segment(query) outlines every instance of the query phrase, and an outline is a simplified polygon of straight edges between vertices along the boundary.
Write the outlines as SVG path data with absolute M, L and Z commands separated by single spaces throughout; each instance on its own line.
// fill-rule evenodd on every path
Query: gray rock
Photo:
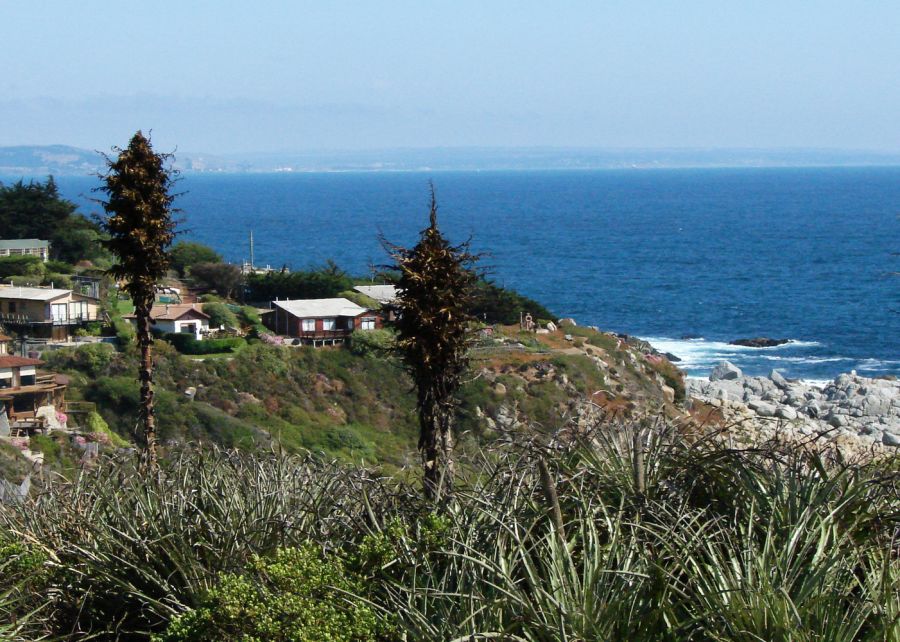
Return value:
M 752 410 L 756 412 L 756 414 L 762 417 L 771 417 L 775 416 L 777 408 L 772 404 L 760 401 L 755 401 L 748 404 L 748 407 Z
M 891 447 L 900 448 L 900 436 L 887 432 L 883 432 L 881 439 L 883 444 Z
M 782 389 L 788 389 L 789 383 L 777 370 L 773 369 L 769 376 L 770 380 L 778 387 Z
M 792 408 L 788 406 L 780 406 L 776 411 L 776 415 L 781 418 L 791 421 L 797 419 L 797 412 Z
M 811 400 L 807 405 L 802 408 L 803 412 L 811 418 L 817 419 L 821 416 L 822 412 L 821 408 L 816 400 Z
M 709 376 L 709 381 L 730 380 L 734 380 L 740 378 L 743 374 L 741 370 L 736 366 L 727 361 L 721 361 L 712 371 Z
M 576 321 L 572 318 L 562 318 L 557 321 L 557 326 L 561 328 L 564 327 L 568 327 L 577 326 Z
M 828 424 L 836 428 L 840 428 L 846 426 L 848 422 L 846 416 L 832 413 L 828 419 Z

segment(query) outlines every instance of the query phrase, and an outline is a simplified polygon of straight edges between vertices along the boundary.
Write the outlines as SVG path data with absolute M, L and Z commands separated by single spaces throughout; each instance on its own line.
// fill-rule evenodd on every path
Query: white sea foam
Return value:
M 800 379 L 800 383 L 821 389 L 834 382 L 832 380 L 814 379 Z
M 882 360 L 869 358 L 859 361 L 856 365 L 855 369 L 864 371 L 875 370 L 879 370 L 893 368 L 900 366 L 900 360 Z
M 771 352 L 790 348 L 815 347 L 821 345 L 817 342 L 811 341 L 792 341 L 786 344 L 763 348 L 740 346 L 718 341 L 709 341 L 703 338 L 691 339 L 675 339 L 667 337 L 646 337 L 645 339 L 659 351 L 671 353 L 682 360 L 680 365 L 687 367 L 694 366 L 704 367 L 722 360 L 732 360 L 751 355 L 762 357 Z
M 847 357 L 805 357 L 799 356 L 795 357 L 791 356 L 783 356 L 761 355 L 758 357 L 763 360 L 774 361 L 781 361 L 800 364 L 813 364 L 846 361 L 854 361 L 854 359 Z

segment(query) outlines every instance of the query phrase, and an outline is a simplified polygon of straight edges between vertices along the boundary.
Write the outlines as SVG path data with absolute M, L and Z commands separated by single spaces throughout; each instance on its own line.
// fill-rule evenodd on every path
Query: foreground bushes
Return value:
M 900 524 L 897 461 L 854 465 L 808 448 L 786 451 L 773 445 L 746 452 L 685 438 L 670 426 L 607 426 L 581 438 L 539 447 L 520 442 L 460 463 L 465 472 L 453 500 L 440 508 L 425 503 L 417 486 L 311 458 L 212 452 L 187 453 L 166 463 L 160 477 L 144 478 L 126 461 L 110 461 L 71 484 L 57 484 L 25 505 L 0 511 L 0 538 L 29 542 L 42 564 L 41 586 L 17 595 L 17 613 L 40 609 L 29 631 L 79 639 L 90 632 L 100 639 L 220 640 L 455 640 L 900 640 L 900 566 L 896 537 Z

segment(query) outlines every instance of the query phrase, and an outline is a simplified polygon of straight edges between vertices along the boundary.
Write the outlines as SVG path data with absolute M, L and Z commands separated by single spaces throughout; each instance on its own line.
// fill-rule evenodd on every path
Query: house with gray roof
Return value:
M 102 320 L 98 299 L 65 289 L 46 287 L 21 287 L 12 285 L 0 284 L 0 323 L 12 330 L 36 338 L 46 339 L 52 341 L 69 341 L 76 328 L 90 322 Z
M 360 306 L 345 298 L 322 299 L 277 300 L 271 303 L 272 309 L 262 315 L 263 324 L 278 335 L 296 338 L 297 343 L 316 346 L 321 345 L 331 345 L 344 342 L 354 330 L 371 330 L 381 327 L 381 318 L 376 312 Z

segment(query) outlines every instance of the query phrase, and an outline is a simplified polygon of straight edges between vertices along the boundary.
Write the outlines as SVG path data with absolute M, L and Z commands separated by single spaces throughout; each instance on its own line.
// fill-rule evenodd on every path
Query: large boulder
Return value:
M 562 318 L 558 320 L 556 325 L 561 328 L 566 327 L 572 327 L 577 326 L 576 321 L 572 318 Z
M 761 417 L 774 417 L 776 413 L 777 408 L 772 404 L 760 401 L 749 402 L 748 407 Z
M 713 368 L 713 369 L 709 376 L 709 381 L 732 380 L 739 379 L 743 374 L 740 368 L 727 361 L 723 361 Z
M 797 419 L 797 412 L 792 408 L 788 406 L 780 406 L 776 411 L 776 416 L 791 421 Z
M 900 436 L 887 432 L 882 432 L 882 444 L 890 447 L 900 448 Z
M 777 370 L 773 369 L 769 376 L 770 380 L 778 387 L 782 389 L 788 389 L 789 383 Z

